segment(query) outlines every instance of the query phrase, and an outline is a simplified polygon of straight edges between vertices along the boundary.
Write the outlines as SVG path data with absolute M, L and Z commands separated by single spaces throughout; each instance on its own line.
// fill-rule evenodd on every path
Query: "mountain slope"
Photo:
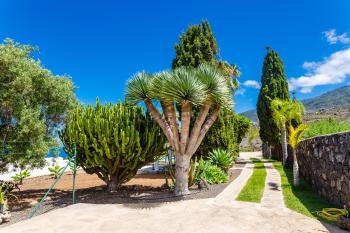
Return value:
M 319 111 L 321 109 L 337 109 L 350 106 L 350 86 L 346 86 L 333 90 L 325 93 L 319 96 L 313 98 L 307 99 L 302 101 L 304 105 L 306 110 L 309 112 Z
M 302 100 L 303 105 L 304 104 L 305 108 L 308 113 L 317 112 L 315 111 L 323 110 L 338 109 L 350 107 L 350 86 L 343 86 L 345 87 L 338 88 L 331 91 L 329 91 L 319 96 L 308 99 Z M 254 122 L 258 122 L 258 118 L 255 109 L 253 109 L 245 112 L 239 113 L 249 118 L 250 120 Z

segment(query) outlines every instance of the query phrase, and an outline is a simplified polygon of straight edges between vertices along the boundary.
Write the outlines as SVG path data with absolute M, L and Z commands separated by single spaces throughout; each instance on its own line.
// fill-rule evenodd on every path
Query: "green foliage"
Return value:
M 307 128 L 308 126 L 304 124 L 300 124 L 299 126 L 295 128 L 291 125 L 289 127 L 289 143 L 291 147 L 295 150 L 302 139 L 302 136 L 304 132 Z
M 236 114 L 235 117 L 235 125 L 234 123 L 235 131 L 235 135 L 237 139 L 237 143 L 240 144 L 242 141 L 244 137 L 247 133 L 251 125 L 251 124 L 250 120 L 246 117 L 241 115 Z
M 202 64 L 195 69 L 190 69 L 182 67 L 170 72 L 161 72 L 153 75 L 142 72 L 138 73 L 128 81 L 127 88 L 127 100 L 131 103 L 137 103 L 143 101 L 148 98 L 156 100 L 165 103 L 169 103 L 174 102 L 180 105 L 184 102 L 188 102 L 196 106 L 204 104 L 209 97 L 213 104 L 232 107 L 232 100 L 230 91 L 226 83 L 225 78 L 220 70 L 212 65 L 206 64 Z
M 225 172 L 221 170 L 218 166 L 212 164 L 208 161 L 202 160 L 200 160 L 198 164 L 198 174 L 196 180 L 197 183 L 202 179 L 206 180 L 209 184 L 216 184 L 223 183 L 227 182 L 229 177 L 225 173 Z
M 57 76 L 52 74 L 50 70 L 44 68 L 39 59 L 35 59 L 33 54 L 37 49 L 30 46 L 18 44 L 7 38 L 3 44 L 0 44 L 0 136 L 1 140 L 0 145 L 0 171 L 6 171 L 6 165 L 10 163 L 19 165 L 21 167 L 29 166 L 33 168 L 36 167 L 41 167 L 45 165 L 45 158 L 50 148 L 58 145 L 56 130 L 62 126 L 70 109 L 75 105 L 76 101 L 73 84 L 70 78 L 66 76 Z
M 241 191 L 236 199 L 237 200 L 241 201 L 256 202 L 260 202 L 263 195 L 265 184 L 266 176 L 267 174 L 264 165 L 260 160 L 256 159 L 252 158 L 254 159 L 251 159 L 254 164 L 253 173 Z
M 23 170 L 18 173 L 14 175 L 16 176 L 10 177 L 14 180 L 13 181 L 19 184 L 22 184 L 23 183 L 23 179 L 28 178 L 26 177 L 30 177 L 31 174 L 30 173 L 28 170 Z
M 251 125 L 249 129 L 247 135 L 248 133 L 248 142 L 250 147 L 253 147 L 253 145 L 252 145 L 254 140 L 257 140 L 259 137 L 259 128 L 255 127 L 256 126 Z
M 225 150 L 230 153 L 231 157 L 235 160 L 237 159 L 239 151 L 239 145 L 247 131 L 250 125 L 250 121 L 245 117 L 234 113 L 233 111 L 225 109 L 221 109 L 219 117 L 217 120 L 209 130 L 205 136 L 203 141 L 197 151 L 196 154 L 197 157 L 202 157 L 205 159 L 207 158 L 209 153 L 215 148 L 220 148 Z
M 120 102 L 115 105 L 107 104 L 101 105 L 97 99 L 95 107 L 89 105 L 86 107 L 78 106 L 70 117 L 64 129 L 60 134 L 66 152 L 73 157 L 74 149 L 74 143 L 76 143 L 77 153 L 77 165 L 81 166 L 88 174 L 97 174 L 99 178 L 106 182 L 109 190 L 113 190 L 123 183 L 131 179 L 136 173 L 138 169 L 147 164 L 156 160 L 164 151 L 165 138 L 157 124 L 153 122 L 149 115 L 144 113 L 143 108 L 138 106 L 131 106 L 125 103 Z
M 217 166 L 221 169 L 226 173 L 227 173 L 229 168 L 231 168 L 234 162 L 234 160 L 230 153 L 225 150 L 221 149 L 214 149 L 213 151 L 209 153 L 209 160 L 212 164 Z
M 1 185 L 0 186 L 0 205 L 1 205 L 5 204 L 7 199 L 12 198 L 17 199 L 17 197 L 13 194 L 12 194 L 10 189 L 9 191 L 9 186 L 3 184 Z
M 302 115 L 304 112 L 304 108 L 301 102 L 295 101 L 297 100 L 289 101 L 281 100 L 277 98 L 271 102 L 271 108 L 273 120 L 274 120 L 276 125 L 280 130 L 287 125 L 291 125 L 292 121 L 301 122 L 302 120 Z
M 317 211 L 321 210 L 327 207 L 332 207 L 332 205 L 318 195 L 306 181 L 302 178 L 299 186 L 293 186 L 293 174 L 292 169 L 284 168 L 280 162 L 275 161 L 273 164 L 276 169 L 277 169 L 281 176 L 281 185 L 285 203 L 286 207 L 304 215 L 315 218 L 318 218 Z
M 311 138 L 312 137 L 330 134 L 341 132 L 350 131 L 350 122 L 349 120 L 343 121 L 335 120 L 331 118 L 327 119 L 325 119 L 318 121 L 313 122 L 308 124 L 308 128 L 304 131 L 303 135 L 303 139 Z
M 60 167 L 59 165 L 55 165 L 54 167 L 49 167 L 48 169 L 49 171 L 51 176 L 56 179 L 57 178 L 58 178 L 62 171 L 63 171 L 64 167 Z
M 176 56 L 172 64 L 173 70 L 182 66 L 191 67 L 196 67 L 203 63 L 211 63 L 214 59 L 218 51 L 217 44 L 210 26 L 208 21 L 204 21 L 199 25 L 191 25 L 185 33 L 180 36 L 180 43 L 175 46 Z
M 262 73 L 260 94 L 259 92 L 257 107 L 257 112 L 259 120 L 260 128 L 260 136 L 263 142 L 268 142 L 271 146 L 280 145 L 280 134 L 277 126 L 272 116 L 271 103 L 274 99 L 278 98 L 282 100 L 290 100 L 288 88 L 288 84 L 284 70 L 282 61 L 275 50 L 269 49 L 267 55 L 265 56 Z
M 238 79 L 236 78 L 240 76 L 240 72 L 238 68 L 235 64 L 230 64 L 229 62 L 216 59 L 218 51 L 218 47 L 214 36 L 208 21 L 202 21 L 202 23 L 198 25 L 192 25 L 180 36 L 180 40 L 179 44 L 175 45 L 176 56 L 172 64 L 172 70 L 182 67 L 196 68 L 200 65 L 205 63 L 213 65 L 218 68 L 222 71 L 226 79 L 228 85 L 231 89 L 233 91 L 237 89 L 239 85 Z

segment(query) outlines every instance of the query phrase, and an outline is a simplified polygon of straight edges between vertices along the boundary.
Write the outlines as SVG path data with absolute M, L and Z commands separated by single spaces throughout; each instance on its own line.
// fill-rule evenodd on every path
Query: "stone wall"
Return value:
M 297 153 L 300 170 L 301 175 L 309 182 L 320 195 L 339 207 L 345 206 L 350 210 L 350 132 L 342 133 L 317 137 L 302 141 L 299 145 Z

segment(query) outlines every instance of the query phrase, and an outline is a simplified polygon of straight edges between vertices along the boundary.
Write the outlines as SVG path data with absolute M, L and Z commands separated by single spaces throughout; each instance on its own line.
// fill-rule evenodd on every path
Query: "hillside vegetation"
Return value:
M 325 120 L 316 121 L 308 124 L 308 129 L 304 132 L 303 137 L 305 139 L 317 136 L 331 134 L 339 132 L 350 131 L 350 122 L 349 120 L 345 121 L 337 121 L 333 119 L 323 119 Z

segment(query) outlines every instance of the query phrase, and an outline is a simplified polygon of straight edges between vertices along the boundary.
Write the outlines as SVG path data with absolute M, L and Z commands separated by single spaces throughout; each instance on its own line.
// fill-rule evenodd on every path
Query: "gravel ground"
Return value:
M 174 197 L 170 189 L 164 188 L 164 174 L 146 174 L 138 175 L 128 183 L 124 185 L 115 193 L 109 193 L 105 191 L 105 185 L 95 176 L 80 172 L 77 176 L 77 190 L 76 195 L 78 203 L 107 204 L 133 204 L 132 207 L 137 208 L 141 208 L 155 206 L 163 202 L 171 202 L 183 200 L 213 198 L 223 191 L 228 184 L 238 177 L 242 170 L 240 169 L 232 169 L 230 172 L 230 178 L 229 182 L 222 184 L 212 185 L 209 190 L 200 190 L 195 186 L 191 187 L 191 194 L 183 197 Z M 43 176 L 26 180 L 21 187 L 21 191 L 15 193 L 20 201 L 16 203 L 10 203 L 11 211 L 12 216 L 10 222 L 3 223 L 0 228 L 26 219 L 34 207 L 47 190 L 50 185 L 54 180 L 47 176 Z M 53 190 L 36 213 L 38 215 L 48 212 L 52 210 L 65 207 L 72 204 L 71 180 L 71 174 L 67 173 L 57 185 L 57 188 Z

